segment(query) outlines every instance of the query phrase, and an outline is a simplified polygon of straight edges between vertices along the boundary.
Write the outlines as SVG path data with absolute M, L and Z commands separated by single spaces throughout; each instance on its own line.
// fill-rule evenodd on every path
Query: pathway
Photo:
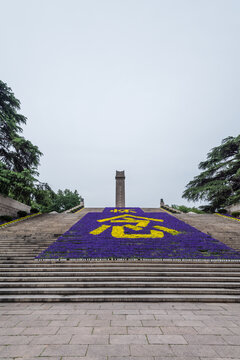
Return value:
M 240 360 L 240 304 L 235 304 L 169 303 L 82 303 L 75 304 L 65 303 L 0 303 L 0 360 L 10 359 L 53 360 L 189 360 Z

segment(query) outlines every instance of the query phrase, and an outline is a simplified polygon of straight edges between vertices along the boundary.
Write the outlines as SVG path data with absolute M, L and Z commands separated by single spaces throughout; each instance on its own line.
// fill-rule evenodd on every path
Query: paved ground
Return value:
M 50 303 L 0 303 L 0 360 L 23 358 L 45 360 L 125 360 L 180 360 L 191 359 L 195 360 L 240 359 L 240 304 L 188 303 Z

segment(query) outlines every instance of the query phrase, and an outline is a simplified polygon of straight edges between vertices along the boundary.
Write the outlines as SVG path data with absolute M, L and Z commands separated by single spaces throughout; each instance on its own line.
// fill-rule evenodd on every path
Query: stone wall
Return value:
M 226 207 L 227 210 L 231 213 L 235 211 L 240 211 L 240 203 L 236 204 Z
M 30 213 L 30 211 L 31 207 L 22 203 L 19 202 L 11 198 L 0 195 L 0 216 L 2 215 L 17 216 L 17 212 L 20 210 L 25 211 L 28 213 Z

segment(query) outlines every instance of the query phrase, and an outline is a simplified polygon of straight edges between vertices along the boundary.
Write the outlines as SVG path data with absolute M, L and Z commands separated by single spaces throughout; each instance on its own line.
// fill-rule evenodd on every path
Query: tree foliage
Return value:
M 48 212 L 55 211 L 60 212 L 66 210 L 79 204 L 81 199 L 76 190 L 73 192 L 67 189 L 63 191 L 59 190 L 57 195 L 47 183 L 42 183 L 35 177 L 38 175 L 37 168 L 42 154 L 37 147 L 20 135 L 22 131 L 22 125 L 26 124 L 26 117 L 18 113 L 20 109 L 20 101 L 16 99 L 11 89 L 4 82 L 0 81 L 0 193 L 4 195 L 9 196 L 19 201 L 32 206 L 43 212 Z
M 36 184 L 33 194 L 32 206 L 39 209 L 39 211 L 44 212 L 49 212 L 53 211 L 53 204 L 55 200 L 56 196 L 56 194 L 55 193 L 47 183 L 40 183 L 40 182 Z
M 39 209 L 39 211 L 44 212 L 53 212 L 51 211 L 61 212 L 65 211 L 79 205 L 83 198 L 78 194 L 77 190 L 73 191 L 73 192 L 68 189 L 63 190 L 65 191 L 60 190 L 56 193 L 50 188 L 48 184 L 37 185 L 37 190 L 34 197 L 34 201 L 32 202 L 32 206 Z
M 199 168 L 202 172 L 186 185 L 186 189 L 183 194 L 184 198 L 195 201 L 201 200 L 205 200 L 210 203 L 205 208 L 205 210 L 215 211 L 216 209 L 237 203 L 240 201 L 240 134 L 236 137 L 230 136 L 222 140 L 221 145 L 212 149 L 207 155 L 207 160 L 200 163 Z
M 180 211 L 184 213 L 192 212 L 200 214 L 204 213 L 204 212 L 195 207 L 188 207 L 184 205 L 178 205 L 172 204 L 174 205 L 171 205 L 172 208 Z
M 40 157 L 42 154 L 39 149 L 28 140 L 19 134 L 22 132 L 22 125 L 26 123 L 26 117 L 18 113 L 20 109 L 20 101 L 16 99 L 11 89 L 4 83 L 0 80 L 0 160 L 6 169 L 18 172 L 25 170 L 30 170 L 33 174 L 36 170 L 39 164 Z
M 78 205 L 82 199 L 79 195 L 76 189 L 74 192 L 73 192 L 68 189 L 63 190 L 65 191 L 59 190 L 58 191 L 53 202 L 52 207 L 53 211 L 61 212 L 72 208 Z
M 26 123 L 26 117 L 18 113 L 20 109 L 20 101 L 16 99 L 11 89 L 4 82 L 0 81 L 0 192 L 3 194 L 30 205 L 32 195 L 35 189 L 37 170 L 41 154 L 37 146 L 34 146 L 31 142 L 19 134 L 22 132 L 22 125 Z
M 15 199 L 28 205 L 30 205 L 32 196 L 35 189 L 35 185 L 36 179 L 32 175 L 30 170 L 26 169 L 20 172 L 16 172 L 11 170 L 6 169 L 4 165 L 0 161 L 0 192 L 4 195 L 9 196 Z

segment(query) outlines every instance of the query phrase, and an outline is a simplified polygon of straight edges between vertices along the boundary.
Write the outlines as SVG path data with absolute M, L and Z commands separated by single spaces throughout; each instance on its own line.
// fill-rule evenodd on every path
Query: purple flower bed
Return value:
M 40 259 L 56 259 L 61 258 L 68 259 L 72 258 L 91 259 L 104 258 L 108 259 L 112 258 L 137 259 L 145 258 L 178 259 L 240 259 L 240 252 L 235 250 L 206 234 L 179 220 L 173 216 L 167 213 L 144 213 L 140 208 L 128 208 L 129 212 L 116 212 L 116 208 L 105 208 L 102 213 L 88 213 L 65 233 L 61 236 L 44 251 L 35 258 Z

